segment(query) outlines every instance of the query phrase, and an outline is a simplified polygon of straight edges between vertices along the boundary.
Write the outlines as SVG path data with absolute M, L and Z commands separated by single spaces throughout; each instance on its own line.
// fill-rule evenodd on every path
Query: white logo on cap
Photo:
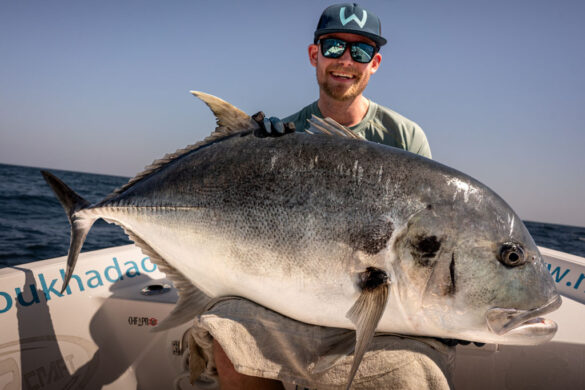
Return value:
M 340 20 L 343 26 L 344 26 L 352 20 L 356 22 L 360 28 L 363 28 L 366 22 L 367 18 L 367 14 L 365 10 L 363 10 L 362 18 L 360 21 L 358 18 L 355 14 L 351 14 L 347 19 L 345 16 L 345 7 L 341 7 L 340 12 Z

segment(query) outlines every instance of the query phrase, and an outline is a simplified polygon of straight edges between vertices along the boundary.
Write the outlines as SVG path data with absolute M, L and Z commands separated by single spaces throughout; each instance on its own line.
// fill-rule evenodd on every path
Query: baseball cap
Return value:
M 319 20 L 314 36 L 315 44 L 319 37 L 325 34 L 340 32 L 345 33 L 350 33 L 364 36 L 374 41 L 380 47 L 388 42 L 381 35 L 381 24 L 379 18 L 374 14 L 361 7 L 356 3 L 345 3 L 330 6 L 324 10 Z

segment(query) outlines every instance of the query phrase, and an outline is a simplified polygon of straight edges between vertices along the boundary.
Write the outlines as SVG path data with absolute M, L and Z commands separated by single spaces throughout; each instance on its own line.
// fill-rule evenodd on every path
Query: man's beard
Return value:
M 322 90 L 331 98 L 340 101 L 349 101 L 360 95 L 365 89 L 369 80 L 369 74 L 360 72 L 352 68 L 342 67 L 332 65 L 326 69 L 323 79 L 322 81 L 317 72 L 317 81 Z M 345 85 L 339 84 L 333 85 L 329 81 L 328 75 L 334 71 L 338 71 L 352 74 L 355 78 L 349 88 Z

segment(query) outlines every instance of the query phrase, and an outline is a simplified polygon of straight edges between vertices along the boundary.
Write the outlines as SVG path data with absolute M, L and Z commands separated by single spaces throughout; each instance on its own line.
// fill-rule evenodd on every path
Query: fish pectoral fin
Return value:
M 359 286 L 362 290 L 360 296 L 346 315 L 354 324 L 356 328 L 356 342 L 354 358 L 347 384 L 347 389 L 349 389 L 364 355 L 374 335 L 377 326 L 385 309 L 389 294 L 389 279 L 387 273 L 379 268 L 370 267 L 360 274 L 360 279 Z
M 151 261 L 172 281 L 175 288 L 177 289 L 179 297 L 177 302 L 171 313 L 152 330 L 156 332 L 170 329 L 193 319 L 198 315 L 205 311 L 212 298 L 204 293 L 191 283 L 185 276 L 166 261 L 147 243 L 132 231 L 124 227 L 125 232 L 129 237 L 142 251 L 145 255 L 149 256 Z

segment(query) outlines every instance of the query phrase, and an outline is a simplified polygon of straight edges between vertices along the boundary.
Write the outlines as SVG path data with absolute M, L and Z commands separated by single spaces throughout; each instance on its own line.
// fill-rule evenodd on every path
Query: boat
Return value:
M 178 296 L 170 281 L 134 244 L 82 253 L 77 263 L 75 275 L 62 295 L 60 291 L 65 274 L 66 256 L 0 269 L 0 389 L 10 390 L 19 389 L 214 389 L 215 383 L 201 381 L 192 386 L 189 381 L 186 336 L 190 327 L 189 323 L 165 331 L 153 332 L 154 328 L 173 308 Z M 541 254 L 563 298 L 562 308 L 546 316 L 558 323 L 559 330 L 551 341 L 540 346 L 515 346 L 490 344 L 479 347 L 473 344 L 457 346 L 453 384 L 456 389 L 516 389 L 585 388 L 585 333 L 581 328 L 585 313 L 585 258 L 540 247 Z

